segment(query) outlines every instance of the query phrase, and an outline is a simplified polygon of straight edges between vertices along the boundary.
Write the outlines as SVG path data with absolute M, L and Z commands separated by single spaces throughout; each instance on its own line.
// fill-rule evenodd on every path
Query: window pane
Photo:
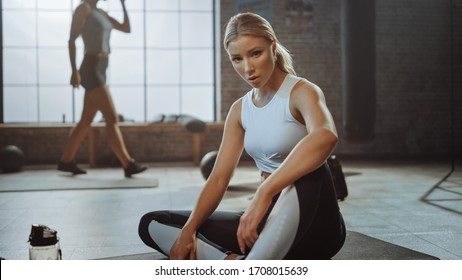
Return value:
M 182 72 L 181 76 L 182 80 L 182 83 L 189 84 L 213 84 L 213 54 L 212 50 L 182 50 Z
M 83 59 L 84 55 L 84 51 L 83 46 L 81 48 L 77 47 L 76 50 L 76 62 L 77 68 L 79 68 Z M 66 57 L 67 63 L 67 64 L 70 70 L 69 71 L 71 71 L 70 59 L 69 58 L 69 53 L 67 53 L 67 59 Z M 70 75 L 69 78 L 70 80 Z M 70 73 L 72 72 L 68 72 Z
M 187 10 L 206 11 L 212 11 L 213 9 L 213 5 L 212 1 L 214 0 L 181 0 L 181 9 L 183 10 Z
M 139 10 L 143 10 L 145 0 L 128 0 L 130 1 L 125 1 L 125 4 L 131 21 L 132 17 L 130 17 L 131 13 L 131 11 Z M 109 10 L 112 11 L 119 11 L 123 10 L 121 5 L 120 0 L 108 0 L 107 2 Z M 159 0 L 146 0 L 146 2 L 156 2 Z
M 39 9 L 66 10 L 70 10 L 71 8 L 71 0 L 58 0 L 60 1 L 52 0 L 38 0 L 37 3 L 38 10 Z
M 77 6 L 81 4 L 81 1 L 79 0 L 72 0 L 72 10 L 74 11 L 77 7 Z
M 68 44 L 70 28 L 71 20 L 71 14 L 67 12 L 38 12 L 38 42 L 39 46 L 56 46 L 68 48 Z
M 175 86 L 171 87 L 149 87 L 147 94 L 147 120 L 148 122 L 152 121 L 155 116 L 161 114 L 180 114 L 179 105 L 179 87 Z
M 144 70 L 143 65 L 144 59 L 143 54 L 143 50 L 135 50 L 117 49 L 112 52 L 109 58 L 108 81 L 109 84 L 112 85 L 129 84 L 134 85 L 134 84 L 141 85 L 144 83 Z
M 9 46 L 27 46 L 25 47 L 35 46 L 36 42 L 36 36 L 35 27 L 36 25 L 35 12 L 31 11 L 4 11 L 3 14 L 3 41 L 4 47 Z
M 178 10 L 179 8 L 179 0 L 156 0 L 154 1 L 150 0 L 146 0 L 146 9 L 149 10 L 163 11 L 174 10 Z
M 161 85 L 177 84 L 180 82 L 179 77 L 180 70 L 179 67 L 179 52 L 175 50 L 155 50 L 147 52 L 147 81 L 148 85 L 156 84 Z
M 65 121 L 72 121 L 72 89 L 69 87 L 53 87 L 41 86 L 39 89 L 39 98 L 40 118 L 39 116 L 40 122 L 54 122 L 63 123 L 63 116 Z
M 109 5 L 108 1 L 99 1 L 99 4 L 98 2 L 97 7 L 103 10 L 104 11 L 108 12 L 109 10 L 110 5 Z
M 110 89 L 113 99 L 114 103 L 117 113 L 122 115 L 126 121 L 130 121 L 130 120 L 138 122 L 144 122 L 144 87 L 117 87 L 111 86 Z
M 4 71 L 4 84 L 37 84 L 36 58 L 36 50 L 22 49 L 4 49 L 3 65 Z
M 179 47 L 179 37 L 178 33 L 179 25 L 178 21 L 179 21 L 178 13 L 173 13 L 165 12 L 161 13 L 148 12 L 146 15 L 146 39 L 148 47 L 160 47 L 164 48 L 167 47 L 171 48 L 175 48 Z
M 64 49 L 39 49 L 39 84 L 53 84 L 68 85 L 70 81 L 71 73 L 71 69 L 68 57 L 68 51 Z
M 127 10 L 129 11 L 132 10 L 143 10 L 144 8 L 144 2 L 151 2 L 152 0 L 151 1 L 147 0 L 130 0 L 125 2 Z M 118 1 L 119 3 L 120 6 L 120 1 Z
M 213 31 L 213 0 L 130 0 L 126 2 L 133 32 L 128 34 L 114 30 L 111 39 L 112 52 L 107 74 L 116 107 L 124 117 L 138 121 L 153 118 L 155 114 L 175 114 L 186 113 L 205 119 L 213 120 Z M 66 122 L 79 121 L 83 104 L 84 88 L 72 89 L 69 84 L 71 73 L 67 43 L 69 36 L 72 14 L 76 7 L 81 4 L 81 0 L 3 0 L 3 69 L 4 90 L 5 122 L 35 122 L 39 120 L 45 122 L 62 122 L 64 113 Z M 98 1 L 98 6 L 120 21 L 124 20 L 120 0 Z M 80 36 L 76 42 L 77 51 L 76 63 L 79 68 L 83 57 L 83 43 Z M 94 122 L 102 120 L 102 115 L 98 112 Z M 13 105 L 22 107 L 18 110 L 14 109 Z M 206 110 L 203 106 L 210 106 Z M 23 99 L 28 101 L 22 104 Z
M 83 40 L 81 36 L 79 36 L 76 40 L 75 45 L 76 43 L 77 53 L 82 52 L 83 55 L 84 46 L 83 41 Z
M 37 122 L 37 89 L 35 86 L 31 87 L 14 87 L 4 86 L 4 96 L 3 94 L 4 102 L 4 122 L 8 123 L 15 122 Z
M 182 87 L 182 114 L 186 114 L 191 115 L 204 121 L 213 121 L 213 106 L 214 108 L 213 99 L 213 86 L 203 86 L 197 87 Z
M 213 28 L 212 15 L 209 13 L 183 13 L 181 16 L 181 42 L 184 47 L 213 47 Z
M 129 12 L 131 31 L 130 33 L 124 33 L 114 29 L 111 33 L 111 46 L 124 47 L 143 47 L 143 36 L 144 31 L 143 22 L 143 14 L 140 12 Z M 110 14 L 122 22 L 123 16 L 122 12 L 112 13 Z
M 2 0 L 2 7 L 4 10 L 7 9 L 34 9 L 36 1 L 26 0 Z

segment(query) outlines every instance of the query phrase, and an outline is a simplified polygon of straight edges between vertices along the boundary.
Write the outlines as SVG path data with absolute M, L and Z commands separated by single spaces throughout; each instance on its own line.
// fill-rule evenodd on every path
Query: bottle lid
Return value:
M 31 231 L 28 242 L 30 242 L 31 247 L 32 246 L 47 246 L 56 244 L 59 240 L 57 236 L 57 231 L 48 227 L 49 226 L 38 224 L 32 224 Z

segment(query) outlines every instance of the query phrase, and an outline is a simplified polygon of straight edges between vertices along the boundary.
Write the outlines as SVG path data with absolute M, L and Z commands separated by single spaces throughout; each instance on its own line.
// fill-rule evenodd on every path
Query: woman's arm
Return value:
M 130 33 L 131 32 L 131 28 L 129 19 L 127 11 L 125 5 L 125 0 L 121 0 L 122 9 L 123 9 L 124 18 L 122 23 L 119 22 L 115 19 L 113 17 L 109 16 L 108 17 L 112 24 L 114 28 L 118 30 L 126 33 Z
M 324 96 L 320 88 L 304 79 L 296 85 L 291 95 L 290 105 L 292 114 L 301 122 L 305 123 L 308 133 L 293 149 L 278 169 L 263 182 L 258 189 L 251 203 L 242 217 L 240 223 L 238 230 L 238 240 L 242 252 L 244 253 L 245 246 L 252 247 L 258 237 L 257 226 L 270 204 L 272 197 L 303 176 L 315 170 L 321 166 L 332 152 L 336 146 L 338 140 L 335 125 L 332 117 L 326 105 Z
M 237 166 L 243 150 L 243 146 L 244 132 L 240 121 L 241 103 L 240 99 L 232 105 L 224 126 L 224 130 L 222 140 L 214 167 L 200 195 L 192 212 L 181 233 L 170 252 L 170 259 L 195 259 L 195 237 L 198 229 L 217 207 L 222 199 L 228 185 L 233 172 Z
M 315 85 L 303 79 L 294 89 L 291 96 L 291 110 L 295 117 L 304 123 L 307 129 L 308 133 L 294 148 L 282 164 L 264 183 L 261 187 L 261 190 L 271 197 L 279 192 L 286 186 L 290 185 L 296 180 L 320 167 L 326 160 L 336 147 L 338 140 L 335 124 L 331 115 L 326 105 L 324 95 L 321 89 Z
M 70 62 L 72 70 L 71 82 L 70 82 L 73 87 L 78 87 L 80 84 L 80 76 L 76 64 L 76 49 L 75 42 L 78 37 L 81 33 L 83 27 L 91 11 L 91 7 L 85 3 L 78 6 L 75 11 L 72 19 L 70 35 L 68 43 L 69 53 Z

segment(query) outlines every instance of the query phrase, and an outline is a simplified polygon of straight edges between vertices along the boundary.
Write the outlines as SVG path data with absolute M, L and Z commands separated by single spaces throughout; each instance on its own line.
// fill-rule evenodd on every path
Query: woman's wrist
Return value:
M 263 183 L 257 190 L 255 194 L 256 197 L 264 201 L 268 201 L 272 200 L 273 196 L 277 194 L 275 193 L 274 195 L 267 186 Z
M 182 229 L 181 232 L 182 235 L 196 235 L 197 229 L 191 225 L 186 224 Z

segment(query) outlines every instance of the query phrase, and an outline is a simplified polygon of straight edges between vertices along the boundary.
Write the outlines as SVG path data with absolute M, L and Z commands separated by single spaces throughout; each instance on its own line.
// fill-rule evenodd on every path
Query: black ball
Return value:
M 215 163 L 217 157 L 218 151 L 211 151 L 204 155 L 204 156 L 201 160 L 200 165 L 200 169 L 203 176 L 205 180 L 207 180 L 211 173 Z
M 10 173 L 17 172 L 21 170 L 24 162 L 24 154 L 20 148 L 16 146 L 12 145 L 7 145 L 0 150 L 0 169 L 1 169 L 6 173 Z

